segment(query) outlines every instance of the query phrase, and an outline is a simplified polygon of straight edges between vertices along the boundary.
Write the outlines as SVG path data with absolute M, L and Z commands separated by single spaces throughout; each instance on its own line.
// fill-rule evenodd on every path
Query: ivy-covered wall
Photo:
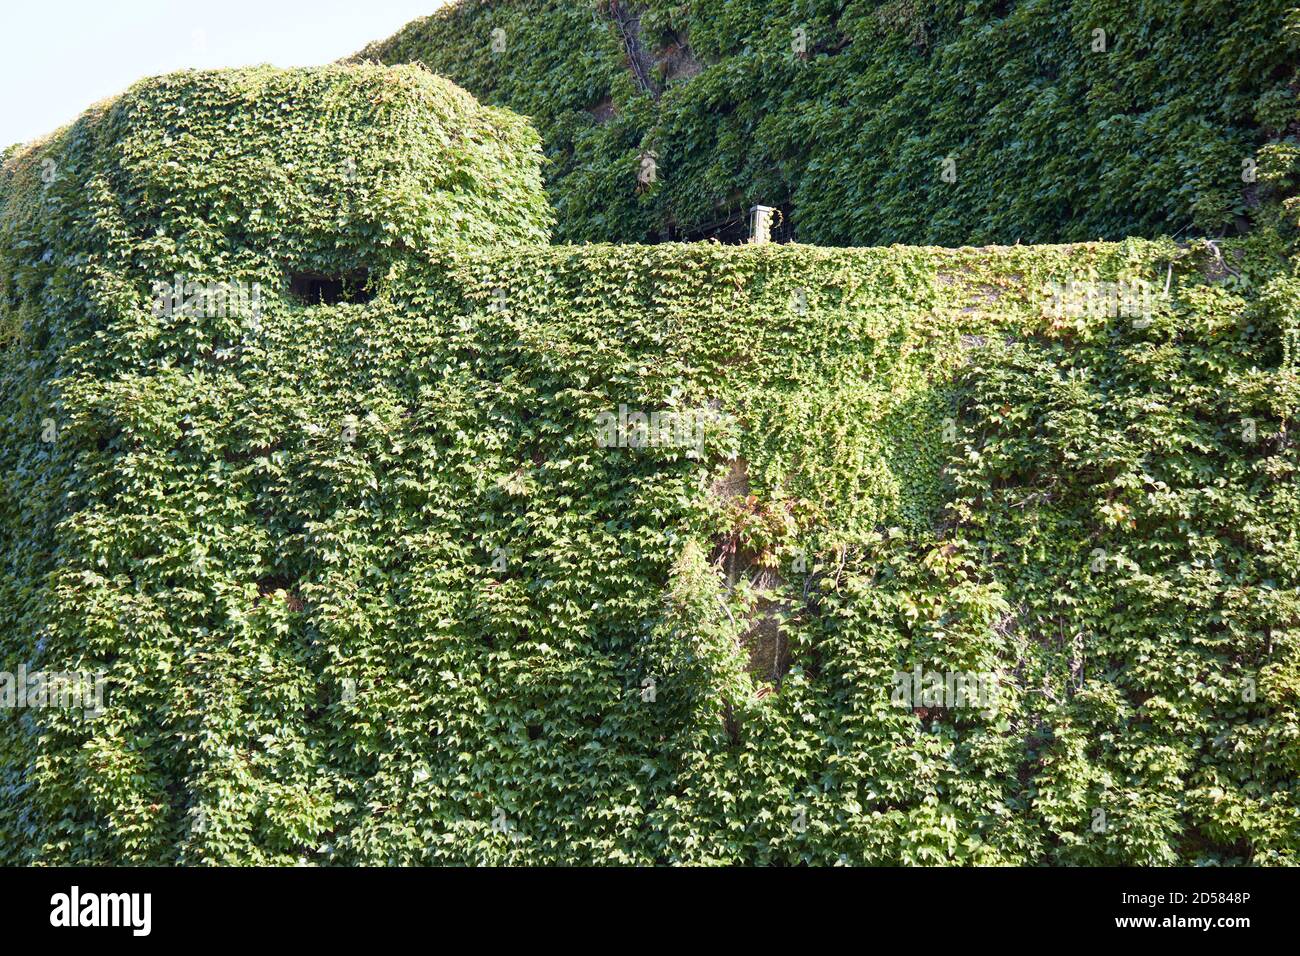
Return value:
M 49 704 L 0 707 L 0 863 L 1296 863 L 1300 845 L 1300 513 L 1296 477 L 1300 283 L 1280 232 L 1220 243 L 1137 240 L 1052 246 L 834 248 L 697 244 L 549 246 L 537 139 L 521 121 L 414 67 L 178 74 L 144 82 L 55 136 L 6 158 L 0 180 L 0 671 L 103 673 L 103 713 Z
M 783 208 L 787 237 L 822 245 L 1009 243 L 1235 233 L 1259 217 L 1258 206 L 1287 178 L 1282 194 L 1292 196 L 1299 109 L 1295 68 L 1300 14 L 1293 0 L 1201 0 L 780 0 L 460 0 L 357 54 L 388 63 L 420 61 L 486 100 L 530 116 L 542 134 L 551 164 L 547 178 L 561 240 L 636 241 L 742 234 L 745 209 L 756 202 Z M 641 182 L 642 156 L 655 154 L 655 182 Z

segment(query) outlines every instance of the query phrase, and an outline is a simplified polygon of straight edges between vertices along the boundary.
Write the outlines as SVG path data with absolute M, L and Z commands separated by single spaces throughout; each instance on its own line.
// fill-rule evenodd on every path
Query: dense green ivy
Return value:
M 975 248 L 656 245 L 549 247 L 537 139 L 522 122 L 413 67 L 179 74 L 145 82 L 48 140 L 8 154 L 0 178 L 0 604 L 0 670 L 104 672 L 104 713 L 45 706 L 0 709 L 0 863 L 1300 863 L 1300 522 L 1294 418 L 1300 398 L 1300 279 L 1277 230 L 1229 243 L 1153 241 Z M 999 694 L 980 705 L 897 699 L 898 675 L 913 673 L 996 675 Z M 156 290 L 174 279 L 261 285 L 258 310 L 167 309 Z M 1107 284 L 1149 292 L 1138 316 L 1106 307 Z M 642 415 L 671 426 L 604 436 L 609 417 Z M 337 281 L 342 301 L 304 299 L 300 276 Z
M 489 102 L 507 106 L 534 119 L 552 162 L 547 181 L 563 241 L 638 241 L 737 233 L 751 203 L 781 206 L 798 241 L 823 244 L 1051 242 L 1168 234 L 1215 235 L 1245 227 L 1283 180 L 1293 196 L 1298 109 L 1295 67 L 1300 16 L 1293 0 L 1139 0 L 623 0 L 459 0 L 357 55 L 390 63 L 420 61 Z M 645 85 L 635 82 L 618 25 L 620 13 L 644 51 Z M 655 182 L 639 182 L 640 156 L 657 155 Z
M 30 708 L 3 717 L 0 823 L 8 862 L 813 861 L 817 862 L 1292 861 L 1296 846 L 1296 454 L 1283 429 L 1295 400 L 1278 317 L 1295 314 L 1291 287 L 1261 267 L 1277 250 L 1181 249 L 1169 243 L 968 250 L 693 246 L 479 249 L 413 231 L 455 220 L 439 191 L 502 176 L 497 193 L 536 196 L 535 167 L 443 174 L 428 131 L 474 140 L 446 111 L 480 114 L 462 95 L 414 72 L 332 71 L 175 76 L 146 84 L 6 167 L 3 577 L 5 661 L 108 673 L 105 715 Z M 1173 282 L 1151 325 L 1137 334 L 1113 319 L 1045 317 L 1043 285 L 1069 279 L 1161 279 Z M 201 277 L 265 282 L 261 316 L 160 314 L 149 298 L 154 277 L 201 269 Z M 893 706 L 893 674 L 915 668 L 1001 673 L 1007 690 L 991 711 Z M 413 131 L 346 163 L 311 115 L 328 102 L 344 117 L 384 99 Z M 618 407 L 678 411 L 700 429 L 680 446 L 600 447 L 595 423 Z M 325 305 L 295 301 L 286 272 L 369 269 L 371 301 Z M 391 212 L 342 214 L 350 191 L 389 198 Z M 755 667 L 753 640 L 766 626 L 777 630 L 777 663 Z M 546 214 L 524 197 L 523 239 Z M 1253 444 L 1234 442 L 1244 417 L 1257 423 Z M 518 127 L 496 116 L 484 142 Z M 184 148 L 206 150 L 204 163 L 174 159 Z

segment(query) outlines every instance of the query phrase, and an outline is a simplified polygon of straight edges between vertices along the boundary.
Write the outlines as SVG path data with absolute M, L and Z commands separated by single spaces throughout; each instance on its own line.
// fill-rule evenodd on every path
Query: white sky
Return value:
M 0 149 L 48 133 L 75 119 L 90 103 L 120 92 L 140 78 L 189 67 L 212 68 L 268 63 L 283 67 L 324 64 L 360 50 L 366 43 L 391 35 L 406 23 L 435 11 L 445 0 L 187 0 L 4 0 L 0 12 Z

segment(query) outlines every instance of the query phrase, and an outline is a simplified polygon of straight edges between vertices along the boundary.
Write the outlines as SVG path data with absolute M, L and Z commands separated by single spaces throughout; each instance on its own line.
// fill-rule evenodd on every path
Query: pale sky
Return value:
M 127 89 L 137 79 L 188 67 L 211 68 L 268 63 L 283 67 L 324 64 L 360 50 L 367 42 L 388 37 L 408 22 L 433 12 L 444 0 L 182 0 L 4 0 L 0 13 L 0 149 L 51 132 L 76 118 L 89 104 Z

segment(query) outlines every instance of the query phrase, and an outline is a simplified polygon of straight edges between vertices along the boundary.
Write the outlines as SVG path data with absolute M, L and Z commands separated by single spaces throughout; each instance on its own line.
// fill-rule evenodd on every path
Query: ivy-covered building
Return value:
M 1143 4 L 1105 38 L 1124 74 L 1105 82 L 1087 51 L 1110 6 L 1074 3 L 1077 23 L 1039 4 L 719 5 L 706 11 L 517 1 L 452 6 L 362 56 L 426 62 L 538 129 L 416 64 L 189 72 L 146 80 L 45 140 L 7 151 L 0 172 L 0 665 L 0 672 L 103 675 L 103 706 L 73 708 L 38 697 L 0 707 L 0 863 L 272 863 L 1295 864 L 1300 850 L 1300 455 L 1292 433 L 1300 392 L 1300 300 L 1292 196 L 1296 102 L 1281 71 L 1291 33 L 1258 31 L 1277 6 Z M 783 244 L 658 243 L 763 199 L 786 211 Z M 1223 108 L 1179 90 L 1240 59 L 1217 80 Z M 1148 136 L 1151 165 L 1127 171 L 1124 149 Z M 1151 49 L 1193 71 L 1151 72 Z M 949 244 L 839 248 L 895 239 Z M 886 104 L 879 128 L 851 118 Z

